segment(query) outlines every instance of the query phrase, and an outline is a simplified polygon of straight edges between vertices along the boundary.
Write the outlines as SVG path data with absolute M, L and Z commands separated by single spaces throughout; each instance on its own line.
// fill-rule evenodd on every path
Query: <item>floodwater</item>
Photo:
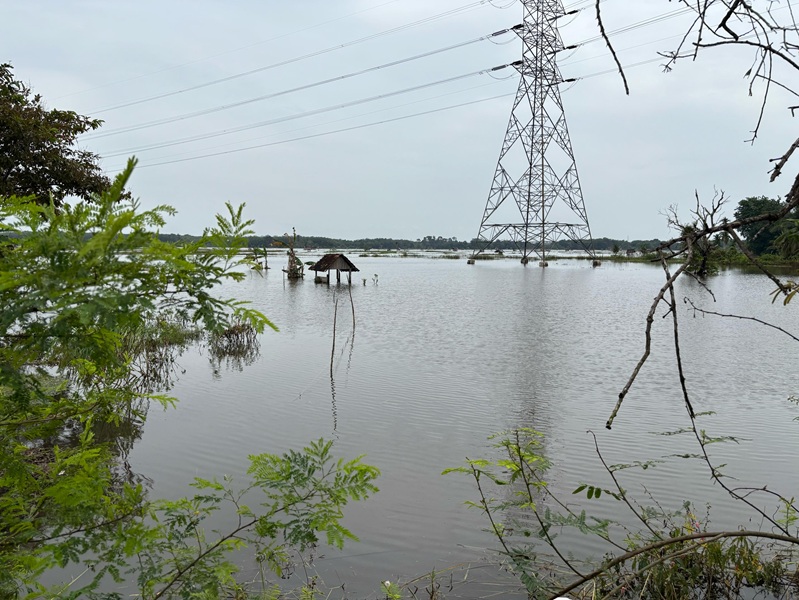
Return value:
M 180 400 L 176 410 L 151 409 L 143 434 L 129 457 L 132 468 L 153 481 L 152 498 L 189 495 L 191 478 L 230 475 L 245 485 L 248 455 L 296 448 L 321 437 L 334 440 L 337 456 L 366 455 L 364 461 L 380 468 L 379 494 L 345 508 L 345 525 L 361 538 L 340 551 L 322 548 L 312 568 L 329 588 L 345 586 L 335 597 L 377 597 L 382 580 L 407 581 L 436 569 L 443 587 L 455 586 L 449 597 L 478 597 L 517 589 L 487 564 L 496 545 L 480 512 L 463 505 L 478 498 L 473 483 L 464 475 L 441 475 L 442 470 L 491 453 L 488 435 L 507 428 L 532 427 L 544 433 L 545 451 L 553 465 L 547 477 L 555 494 L 602 517 L 624 514 L 611 497 L 591 501 L 570 493 L 581 483 L 612 485 L 598 460 L 589 429 L 595 432 L 607 464 L 649 460 L 698 451 L 693 437 L 655 435 L 689 425 L 678 384 L 671 321 L 660 308 L 654 320 L 652 353 L 609 432 L 604 426 L 619 393 L 643 351 L 645 316 L 664 279 L 661 269 L 649 265 L 607 263 L 595 270 L 585 260 L 554 260 L 547 269 L 521 266 L 517 260 L 484 261 L 468 267 L 465 260 L 388 257 L 375 258 L 350 256 L 360 269 L 350 290 L 356 319 L 354 331 L 348 286 L 286 281 L 279 267 L 226 287 L 220 295 L 250 300 L 280 327 L 261 336 L 260 356 L 250 365 L 212 368 L 203 350 L 186 352 L 179 361 L 182 372 L 171 393 Z M 681 345 L 688 385 L 696 411 L 716 411 L 701 421 L 710 435 L 736 436 L 740 442 L 708 446 L 712 456 L 740 486 L 767 486 L 788 496 L 799 495 L 799 410 L 786 399 L 799 391 L 796 375 L 799 343 L 780 332 L 751 321 L 694 314 L 682 298 L 719 313 L 755 316 L 795 333 L 799 331 L 799 300 L 787 307 L 771 303 L 772 283 L 760 275 L 728 270 L 708 280 L 716 301 L 699 284 L 684 277 L 678 288 Z M 671 457 L 655 468 L 620 474 L 627 491 L 648 505 L 648 493 L 666 508 L 679 508 L 684 500 L 695 501 L 701 514 L 711 502 L 711 528 L 761 525 L 710 482 L 707 467 L 699 461 Z M 564 536 L 574 555 L 601 555 L 606 548 L 593 537 Z M 252 562 L 242 557 L 244 574 L 255 577 Z M 335 352 L 332 346 L 335 301 L 338 305 Z M 478 585 L 457 585 L 464 577 Z M 333 381 L 330 376 L 331 351 L 334 359 Z

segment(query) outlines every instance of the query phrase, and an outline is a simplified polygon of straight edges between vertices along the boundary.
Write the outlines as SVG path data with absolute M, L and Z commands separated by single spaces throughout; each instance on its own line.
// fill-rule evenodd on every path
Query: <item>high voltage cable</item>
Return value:
M 176 163 L 229 154 L 287 143 L 320 137 L 364 128 L 411 118 L 444 111 L 504 97 L 514 96 L 513 92 L 493 97 L 430 110 L 403 116 L 331 131 L 293 138 L 290 139 L 223 151 L 177 159 L 171 159 L 163 161 L 141 165 L 140 168 L 150 167 Z M 278 122 L 295 119 L 317 113 L 330 111 L 347 106 L 368 102 L 379 98 L 383 98 L 434 85 L 492 71 L 488 71 L 484 70 L 450 79 L 440 81 L 390 93 L 385 95 L 373 97 L 347 104 L 296 115 L 276 120 Z M 213 134 L 209 136 L 198 136 L 187 141 L 194 141 L 210 137 L 214 137 L 235 131 L 239 131 L 263 126 L 270 123 L 267 122 L 239 128 L 229 131 Z M 641 61 L 627 65 L 625 65 L 625 70 L 643 65 L 650 64 L 662 60 L 662 57 L 654 57 L 654 58 Z M 589 74 L 576 78 L 576 80 L 586 79 L 594 77 L 619 72 L 614 68 Z M 673 14 L 680 11 L 673 11 L 673 12 L 640 22 L 639 26 L 645 26 L 657 20 L 664 20 L 676 15 Z M 180 141 L 172 143 L 143 148 L 142 151 L 164 147 L 172 146 L 180 144 L 185 142 Z M 128 154 L 128 152 L 122 152 L 115 154 L 105 156 L 109 157 L 114 157 Z M 618 31 L 625 32 L 631 29 L 629 26 Z M 504 65 L 493 70 L 500 69 L 510 65 Z M 381 109 L 384 110 L 392 110 L 399 107 L 393 107 L 390 109 Z M 588 59 L 582 59 L 574 62 L 581 62 Z M 357 116 L 348 118 L 356 118 L 363 115 Z M 429 98 L 422 101 L 427 101 L 431 98 Z M 641 45 L 631 47 L 636 48 Z
M 690 6 L 685 8 L 677 9 L 670 12 L 659 15 L 613 30 L 607 32 L 608 37 L 626 33 L 633 30 L 662 22 L 678 16 L 695 12 Z M 579 43 L 581 45 L 595 42 L 602 39 L 601 34 L 587 39 Z
M 315 124 L 282 131 L 279 134 L 285 134 L 297 132 L 351 120 L 367 116 L 394 110 L 405 107 L 426 102 L 437 99 L 492 85 L 510 78 L 498 79 L 492 77 L 493 81 L 462 89 L 412 101 L 355 115 Z M 213 146 L 200 149 L 201 152 L 234 146 L 245 143 L 261 140 L 268 137 L 275 137 L 276 133 L 271 133 L 266 136 L 260 136 Z M 159 160 L 163 158 L 175 158 L 195 153 L 199 150 L 195 150 L 170 155 L 165 157 L 156 157 L 152 160 Z
M 97 114 L 144 103 L 154 100 L 160 99 L 211 86 L 303 60 L 319 55 L 400 31 L 459 13 L 467 11 L 487 3 L 491 4 L 491 0 L 480 0 L 466 5 L 388 30 L 372 35 L 281 62 L 211 81 L 181 89 L 109 107 L 88 111 L 92 114 Z M 221 53 L 151 73 L 97 87 L 67 95 L 58 97 L 61 98 L 124 82 L 203 61 L 212 58 L 258 45 L 311 29 L 367 11 L 377 7 L 364 10 L 303 29 L 279 36 L 266 41 Z M 564 8 L 567 10 L 594 0 L 582 0 Z M 379 7 L 399 0 L 392 0 L 377 6 Z M 603 2 L 608 0 L 599 0 Z
M 97 139 L 139 130 L 218 112 L 245 105 L 336 82 L 406 63 L 463 47 L 502 35 L 521 27 L 521 24 L 508 29 L 501 30 L 491 34 L 442 48 L 430 51 L 346 74 L 326 79 L 281 91 L 268 94 L 237 102 L 167 118 L 151 121 L 136 125 L 115 129 L 97 134 L 83 136 L 83 140 Z
M 425 84 L 385 94 L 349 102 L 334 106 L 305 112 L 226 130 L 179 139 L 173 141 L 122 150 L 106 155 L 108 158 L 126 155 L 132 152 L 141 152 L 194 142 L 257 128 L 349 107 L 433 86 L 458 80 L 487 72 L 482 70 L 476 72 Z M 191 117 L 218 111 L 227 108 L 319 85 L 324 83 L 354 76 L 354 73 L 320 82 L 242 102 L 206 110 L 179 117 L 148 123 L 94 136 L 94 138 L 110 136 L 180 120 Z M 490 35 L 442 49 L 386 64 L 397 64 L 478 41 L 493 36 L 503 34 L 510 30 L 501 30 Z M 643 27 L 663 19 L 672 17 L 677 11 L 639 22 L 636 27 Z M 635 28 L 630 25 L 618 31 L 625 32 Z M 639 64 L 647 64 L 661 59 L 656 58 L 649 61 L 644 61 Z M 382 65 L 362 71 L 367 72 L 386 66 Z
M 360 75 L 427 57 L 455 49 L 498 36 L 518 28 L 518 25 L 511 28 L 492 33 L 492 34 L 436 50 L 383 64 L 378 66 L 281 91 L 237 102 L 172 117 L 165 118 L 95 134 L 85 135 L 82 139 L 97 139 L 134 131 L 214 113 L 256 102 L 261 101 L 347 79 Z M 686 8 L 678 10 L 632 24 L 616 30 L 609 32 L 608 36 L 617 35 L 687 13 Z M 255 70 L 187 89 L 195 89 L 255 72 Z M 601 39 L 601 35 L 574 44 L 580 46 Z M 259 69 L 261 70 L 303 59 L 305 57 L 298 57 L 294 59 Z M 118 106 L 128 106 L 146 101 L 143 100 Z M 173 95 L 181 92 L 174 92 L 167 95 Z
M 139 169 L 193 161 L 200 159 L 233 154 L 250 150 L 275 146 L 298 141 L 302 141 L 366 128 L 441 112 L 507 97 L 515 96 L 515 91 L 490 97 L 396 117 L 354 126 L 272 142 L 182 158 L 176 158 L 138 165 Z M 616 68 L 606 70 L 577 77 L 577 81 L 594 77 L 618 72 Z M 661 57 L 649 59 L 626 65 L 624 69 L 629 69 L 659 61 Z M 121 155 L 105 155 L 109 158 Z
M 145 151 L 178 145 L 210 138 L 273 124 L 340 109 L 411 91 L 422 89 L 429 86 L 442 84 L 478 74 L 484 73 L 487 71 L 479 71 L 474 73 L 464 75 L 410 88 L 368 98 L 354 101 L 331 107 L 316 110 L 271 120 L 224 131 L 181 139 L 170 142 L 152 145 L 121 151 L 114 154 L 108 155 L 109 157 L 125 155 L 130 152 L 141 151 Z M 683 14 L 688 11 L 683 9 L 657 16 L 619 29 L 612 32 L 614 34 L 624 33 L 637 28 L 646 26 Z M 630 66 L 637 66 L 640 64 L 647 64 L 661 59 L 655 57 L 654 59 L 640 62 Z M 420 55 L 417 57 L 412 57 L 395 62 L 406 62 L 425 55 Z M 484 38 L 478 38 L 478 40 L 474 40 L 453 46 L 456 47 L 474 42 Z M 220 109 L 208 109 L 210 110 L 200 112 L 206 114 Z M 604 72 L 586 76 L 590 77 L 606 73 Z M 353 75 L 340 76 L 338 79 L 353 76 Z M 303 87 L 312 87 L 319 84 L 311 84 Z M 590 38 L 586 43 L 599 38 Z M 381 67 L 374 67 L 365 71 L 373 70 Z M 497 35 L 506 31 L 502 31 L 491 35 Z M 426 55 L 437 53 L 433 51 Z M 129 128 L 125 131 L 133 130 L 134 128 Z
M 286 116 L 248 125 L 168 142 L 118 151 L 104 156 L 109 157 L 125 155 L 131 152 L 147 151 L 220 136 L 270 125 L 351 107 L 382 99 L 391 97 L 440 85 L 499 70 L 520 64 L 521 60 L 516 62 L 435 81 L 394 91 L 331 106 Z
M 403 120 L 420 116 L 432 114 L 510 96 L 514 94 L 502 94 L 496 96 L 449 106 L 392 118 L 370 123 L 353 126 L 332 131 L 314 134 L 263 144 L 207 154 L 186 158 L 169 160 L 160 162 L 147 164 L 138 166 L 137 168 L 144 168 L 189 161 L 205 158 L 230 154 L 292 142 L 316 138 L 334 134 L 346 132 Z
M 348 47 L 401 31 L 472 9 L 490 2 L 490 0 L 479 0 L 457 8 L 434 15 L 381 32 L 303 55 L 279 62 L 201 84 L 162 94 L 88 112 L 92 114 L 98 114 L 140 104 L 154 100 L 164 98 L 215 85 L 257 73 L 294 63 Z
M 465 42 L 388 63 L 375 67 L 278 92 L 234 103 L 223 105 L 172 117 L 165 118 L 81 137 L 86 140 L 102 138 L 143 129 L 222 111 L 260 101 L 350 78 L 359 75 L 408 62 L 465 46 L 503 34 L 516 28 L 518 26 Z M 117 106 L 117 108 L 138 104 L 157 98 L 168 96 L 211 85 L 263 70 L 295 62 L 331 50 L 327 49 L 250 71 L 178 91 Z M 608 32 L 609 37 L 663 21 L 690 12 L 690 9 L 679 9 L 668 13 L 651 18 Z M 602 39 L 600 35 L 575 43 L 580 46 Z M 341 46 L 357 43 L 368 38 L 362 38 Z M 401 27 L 405 28 L 414 25 L 418 21 Z M 445 13 L 428 18 L 438 18 Z M 472 4 L 457 10 L 463 10 Z
M 314 25 L 273 37 L 269 39 L 204 57 L 169 67 L 132 77 L 112 82 L 75 92 L 56 97 L 58 99 L 86 93 L 121 83 L 132 81 L 171 70 L 177 69 L 228 54 L 236 52 L 274 41 L 323 26 L 332 23 L 397 2 L 398 0 L 388 0 L 388 1 L 378 5 L 364 9 Z

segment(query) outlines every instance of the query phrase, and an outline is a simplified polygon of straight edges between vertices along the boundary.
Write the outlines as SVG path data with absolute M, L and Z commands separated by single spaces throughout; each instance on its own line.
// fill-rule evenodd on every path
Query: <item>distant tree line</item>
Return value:
M 371 238 L 347 239 L 318 236 L 309 236 L 297 235 L 295 244 L 297 248 L 351 249 L 374 250 L 476 250 L 483 245 L 475 238 L 469 241 L 459 240 L 455 237 L 429 236 L 415 240 L 387 238 Z M 639 240 L 618 240 L 604 237 L 593 239 L 593 248 L 598 251 L 612 251 L 615 247 L 622 251 L 633 250 L 644 253 L 660 244 L 659 239 Z M 247 237 L 248 247 L 255 248 L 285 247 L 289 241 L 286 236 L 263 235 Z M 196 241 L 200 236 L 181 234 L 166 234 L 162 233 L 158 235 L 162 241 L 172 243 L 186 243 Z M 555 250 L 580 250 L 582 245 L 571 240 L 560 240 L 552 244 L 551 248 Z M 511 240 L 500 240 L 491 245 L 491 249 L 512 250 L 515 246 Z

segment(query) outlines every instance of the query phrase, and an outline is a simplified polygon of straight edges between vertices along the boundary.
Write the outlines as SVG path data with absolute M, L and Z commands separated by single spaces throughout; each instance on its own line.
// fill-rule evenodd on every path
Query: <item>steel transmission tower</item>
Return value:
M 558 53 L 565 49 L 557 26 L 557 20 L 566 14 L 560 0 L 524 0 L 524 25 L 513 29 L 523 41 L 523 60 L 515 64 L 521 77 L 478 235 L 479 247 L 475 254 L 479 254 L 501 238 L 510 238 L 522 254 L 522 263 L 526 265 L 531 255 L 536 254 L 544 267 L 548 249 L 554 241 L 565 238 L 574 240 L 593 257 L 591 235 L 560 93 L 559 85 L 567 81 L 562 78 L 556 60 Z

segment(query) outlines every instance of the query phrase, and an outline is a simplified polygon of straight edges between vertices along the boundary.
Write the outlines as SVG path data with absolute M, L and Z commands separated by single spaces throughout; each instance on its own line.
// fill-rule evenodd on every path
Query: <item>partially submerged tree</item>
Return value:
M 170 350 L 194 336 L 207 337 L 219 355 L 257 344 L 256 334 L 273 325 L 263 314 L 240 301 L 215 295 L 218 283 L 245 278 L 243 254 L 251 223 L 233 206 L 197 241 L 182 246 L 159 241 L 157 233 L 173 210 L 165 205 L 144 212 L 123 193 L 133 168 L 133 160 L 110 188 L 91 200 L 56 207 L 10 196 L 0 203 L 0 234 L 5 244 L 0 256 L 0 598 L 86 597 L 105 579 L 120 580 L 129 572 L 144 598 L 188 597 L 199 592 L 214 598 L 239 587 L 228 552 L 248 539 L 263 559 L 260 563 L 280 571 L 290 548 L 305 549 L 321 534 L 338 546 L 353 535 L 339 524 L 343 504 L 375 492 L 376 469 L 354 462 L 332 462 L 330 444 L 319 440 L 300 452 L 251 456 L 253 481 L 240 492 L 227 481 L 197 480 L 198 495 L 173 502 L 149 502 L 145 488 L 137 478 L 120 477 L 116 449 L 107 430 L 143 422 L 150 401 L 170 406 L 176 399 L 155 392 L 168 386 L 151 372 L 170 365 Z M 202 530 L 202 521 L 222 504 L 229 504 L 238 524 L 216 540 Z M 38 580 L 48 569 L 79 564 L 90 574 L 61 588 L 47 589 Z M 264 505 L 252 510 L 239 502 L 244 491 L 261 493 Z
M 99 128 L 103 121 L 79 115 L 72 111 L 48 109 L 39 95 L 35 95 L 29 87 L 14 78 L 11 64 L 0 64 L 0 198 L 34 196 L 40 203 L 49 204 L 51 195 L 56 205 L 60 205 L 65 197 L 72 196 L 87 199 L 106 190 L 110 184 L 109 179 L 101 172 L 98 155 L 77 146 L 77 137 L 81 134 Z

